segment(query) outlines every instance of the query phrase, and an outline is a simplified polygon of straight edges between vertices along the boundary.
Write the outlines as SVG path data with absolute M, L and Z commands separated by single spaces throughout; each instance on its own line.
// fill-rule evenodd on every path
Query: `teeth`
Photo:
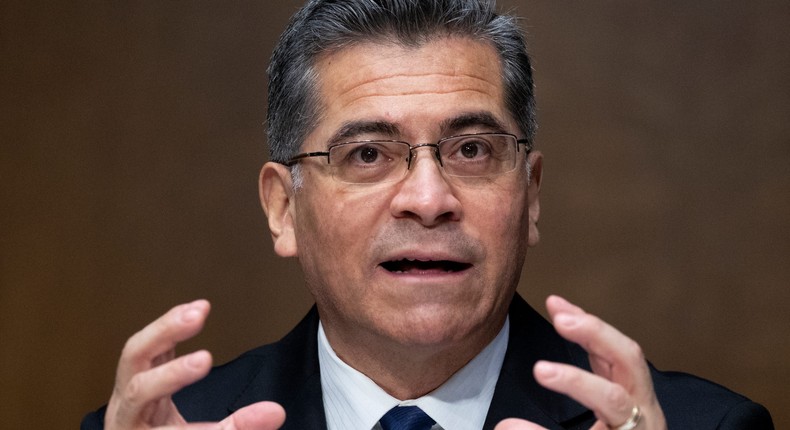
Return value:
M 390 261 L 382 263 L 382 267 L 393 273 L 400 274 L 426 270 L 442 270 L 446 272 L 454 272 L 463 270 L 471 266 L 469 264 L 456 262 L 447 260 L 425 260 L 406 258 Z

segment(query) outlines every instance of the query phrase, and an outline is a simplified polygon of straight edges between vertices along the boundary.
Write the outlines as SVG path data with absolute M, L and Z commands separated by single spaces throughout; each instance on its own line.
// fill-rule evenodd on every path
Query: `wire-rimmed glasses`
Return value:
M 524 145 L 527 155 L 531 150 L 531 146 L 527 139 L 518 139 L 515 135 L 504 133 L 477 133 L 452 136 L 441 139 L 435 143 L 425 143 L 412 145 L 407 142 L 392 140 L 373 140 L 346 142 L 334 144 L 328 147 L 327 151 L 302 153 L 294 156 L 284 164 L 291 166 L 306 158 L 313 157 L 325 157 L 334 178 L 340 182 L 352 184 L 368 184 L 398 181 L 404 177 L 410 168 L 415 150 L 425 147 L 433 149 L 435 158 L 448 176 L 461 177 L 490 177 L 515 170 L 520 145 Z

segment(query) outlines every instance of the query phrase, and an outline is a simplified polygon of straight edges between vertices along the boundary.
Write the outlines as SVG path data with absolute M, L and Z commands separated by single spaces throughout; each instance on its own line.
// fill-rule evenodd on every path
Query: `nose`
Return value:
M 434 148 L 426 146 L 413 149 L 410 169 L 406 176 L 398 185 L 397 193 L 391 201 L 391 214 L 397 218 L 411 218 L 428 227 L 448 221 L 457 221 L 461 219 L 461 204 L 457 197 L 453 188 L 447 181 L 440 167 Z M 420 158 L 419 153 L 426 153 Z

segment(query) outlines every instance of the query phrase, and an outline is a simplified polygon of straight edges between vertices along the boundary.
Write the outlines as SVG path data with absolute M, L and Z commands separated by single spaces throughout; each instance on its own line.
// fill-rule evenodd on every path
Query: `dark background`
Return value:
M 209 348 L 220 363 L 285 333 L 311 304 L 294 262 L 275 258 L 255 188 L 258 169 L 265 160 L 265 70 L 273 42 L 300 1 L 47 1 L 5 0 L 0 4 L 0 339 L 0 427 L 12 429 L 76 428 L 81 415 L 108 400 L 118 355 L 126 338 L 172 305 L 199 297 L 210 298 L 215 309 L 203 334 L 180 349 Z M 613 323 L 640 342 L 657 367 L 689 371 L 720 382 L 769 406 L 779 428 L 790 428 L 790 292 L 790 47 L 790 1 L 683 0 L 573 1 L 537 0 L 503 3 L 523 15 L 535 61 L 540 127 L 537 145 L 546 155 L 541 221 L 542 243 L 528 257 L 520 291 L 539 308 L 548 293 L 561 293 Z

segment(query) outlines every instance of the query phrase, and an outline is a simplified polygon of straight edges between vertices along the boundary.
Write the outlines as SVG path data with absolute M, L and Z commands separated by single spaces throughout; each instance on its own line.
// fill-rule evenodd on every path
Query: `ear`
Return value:
M 297 255 L 297 248 L 294 229 L 293 184 L 290 170 L 282 164 L 267 161 L 262 167 L 259 177 L 259 195 L 262 207 L 268 219 L 268 223 L 273 240 L 275 253 L 283 257 L 292 257 Z
M 543 171 L 543 155 L 539 151 L 535 151 L 530 154 L 528 159 L 530 164 L 530 173 L 527 202 L 528 206 L 529 227 L 528 236 L 528 245 L 532 247 L 537 245 L 539 241 L 538 221 L 540 213 L 540 206 L 539 197 Z

